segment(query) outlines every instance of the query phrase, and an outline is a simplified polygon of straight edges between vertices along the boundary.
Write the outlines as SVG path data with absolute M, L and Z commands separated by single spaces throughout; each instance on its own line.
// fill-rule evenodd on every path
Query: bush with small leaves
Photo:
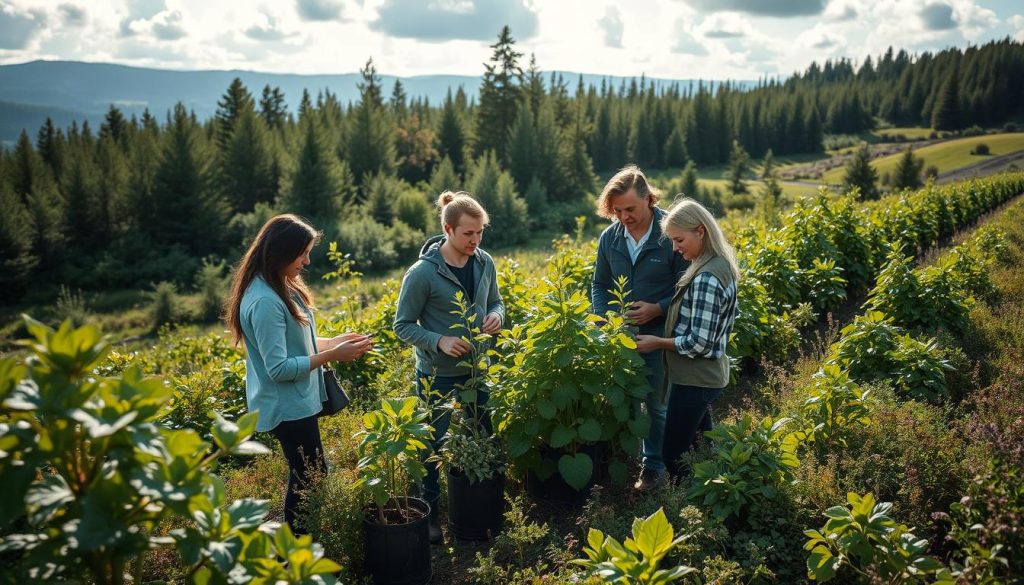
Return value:
M 147 293 L 150 303 L 150 310 L 152 330 L 156 331 L 163 325 L 175 322 L 181 316 L 181 309 L 177 286 L 171 282 L 161 282 L 153 285 L 153 289 Z

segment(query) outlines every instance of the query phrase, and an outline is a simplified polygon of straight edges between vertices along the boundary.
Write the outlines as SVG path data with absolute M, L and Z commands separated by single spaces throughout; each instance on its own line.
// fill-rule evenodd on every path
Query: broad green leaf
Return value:
M 567 454 L 562 455 L 558 462 L 558 470 L 565 481 L 571 486 L 578 491 L 582 490 L 591 479 L 593 471 L 593 462 L 590 456 L 584 453 L 578 453 L 574 455 Z

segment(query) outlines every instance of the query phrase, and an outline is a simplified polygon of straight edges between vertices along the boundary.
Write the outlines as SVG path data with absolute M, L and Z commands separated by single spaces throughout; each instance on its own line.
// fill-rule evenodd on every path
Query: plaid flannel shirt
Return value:
M 678 353 L 685 356 L 716 359 L 725 354 L 728 341 L 737 313 L 737 290 L 735 281 L 727 288 L 710 272 L 698 273 L 687 289 L 680 307 L 680 318 L 675 329 L 675 346 Z

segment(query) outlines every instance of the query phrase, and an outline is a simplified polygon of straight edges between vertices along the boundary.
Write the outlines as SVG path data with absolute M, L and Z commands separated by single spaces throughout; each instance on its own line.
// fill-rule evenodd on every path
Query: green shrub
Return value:
M 842 576 L 844 582 L 873 583 L 941 583 L 952 585 L 952 576 L 941 562 L 927 555 L 929 544 L 927 540 L 914 535 L 907 526 L 895 522 L 889 515 L 892 503 L 877 503 L 871 492 L 861 496 L 852 492 L 847 496 L 849 506 L 834 506 L 823 513 L 829 519 L 821 530 L 809 530 L 805 532 L 808 538 L 805 548 L 810 554 L 807 560 L 808 576 L 814 580 L 826 582 Z
M 891 390 L 877 385 L 873 392 L 872 421 L 871 425 L 855 427 L 848 439 L 848 446 L 834 468 L 835 481 L 842 491 L 871 491 L 880 499 L 893 502 L 903 517 L 915 526 L 927 526 L 933 511 L 948 509 L 949 504 L 959 499 L 969 477 L 967 466 L 968 443 L 962 431 L 950 425 L 942 408 L 914 401 L 896 401 Z
M 854 430 L 854 425 L 867 426 L 871 421 L 867 401 L 870 390 L 861 390 L 849 377 L 846 373 L 834 365 L 826 364 L 816 373 L 808 390 L 809 395 L 802 406 L 797 421 L 800 428 L 794 431 L 796 439 L 805 445 L 810 445 L 821 460 L 826 454 L 847 448 L 847 439 Z
M 949 391 L 945 376 L 951 367 L 944 351 L 940 349 L 934 339 L 917 339 L 907 334 L 888 317 L 877 311 L 873 311 L 855 318 L 853 323 L 842 329 L 840 340 L 833 345 L 825 362 L 836 364 L 849 373 L 850 378 L 858 382 L 868 382 L 878 380 L 891 380 L 902 395 L 935 402 L 947 398 Z
M 795 454 L 795 441 L 787 439 L 786 426 L 793 420 L 786 418 L 775 420 L 768 416 L 758 424 L 748 414 L 736 424 L 720 424 L 704 434 L 714 443 L 714 454 L 710 460 L 697 463 L 693 466 L 693 483 L 688 496 L 710 509 L 716 517 L 723 519 L 733 516 L 742 517 L 747 508 L 778 497 L 781 486 L 793 479 L 792 470 L 800 464 Z
M 200 320 L 207 323 L 217 321 L 221 316 L 228 285 L 228 280 L 224 274 L 225 264 L 224 260 L 216 261 L 211 258 L 206 258 L 196 275 L 195 284 L 200 296 L 200 307 L 199 314 Z
M 177 287 L 174 283 L 165 281 L 153 285 L 152 291 L 146 292 L 150 302 L 150 317 L 153 331 L 157 331 L 163 325 L 176 322 L 180 317 L 182 310 Z
M 971 150 L 970 154 L 975 155 L 990 155 L 990 150 L 989 146 L 985 143 L 979 143 Z
M 349 218 L 339 223 L 337 240 L 339 248 L 350 253 L 356 265 L 359 270 L 381 272 L 397 266 L 399 258 L 394 244 L 389 237 L 389 229 L 376 221 L 371 217 L 363 215 L 355 218 Z
M 687 538 L 685 534 L 675 538 L 675 531 L 665 516 L 663 508 L 653 514 L 645 518 L 638 518 L 633 522 L 632 537 L 621 542 L 593 528 L 589 529 L 586 546 L 582 549 L 587 558 L 574 560 L 576 564 L 584 567 L 589 575 L 600 576 L 604 582 L 625 585 L 659 585 L 676 581 L 688 574 L 695 572 L 694 568 L 686 566 L 674 566 L 670 568 L 658 569 L 660 561 Z
M 81 290 L 74 291 L 66 286 L 61 284 L 54 311 L 59 321 L 70 320 L 73 326 L 78 327 L 84 325 L 86 321 L 91 315 L 88 305 Z
M 426 195 L 417 189 L 407 188 L 401 192 L 393 204 L 394 220 L 403 222 L 412 229 L 425 233 L 439 232 L 438 217 L 433 204 L 428 200 Z
M 118 378 L 97 377 L 93 371 L 111 348 L 94 327 L 75 329 L 66 321 L 56 332 L 29 319 L 31 361 L 22 364 L 10 358 L 0 361 L 0 447 L 0 478 L 5 504 L 0 510 L 1 552 L 5 555 L 5 575 L 24 582 L 88 579 L 98 583 L 120 583 L 131 568 L 137 580 L 144 574 L 145 552 L 151 549 L 174 546 L 184 565 L 197 582 L 227 582 L 228 578 L 251 582 L 258 579 L 303 583 L 315 576 L 329 584 L 340 567 L 327 559 L 309 537 L 296 538 L 286 526 L 263 522 L 268 509 L 266 501 L 249 499 L 226 502 L 224 483 L 210 472 L 219 458 L 267 453 L 265 446 L 251 440 L 258 414 L 250 413 L 231 423 L 218 415 L 212 428 L 213 443 L 204 443 L 194 431 L 162 429 L 158 420 L 171 390 L 157 379 L 146 379 L 135 369 Z M 182 526 L 165 537 L 156 532 L 165 521 Z
M 358 488 L 358 472 L 352 467 L 340 467 L 333 457 L 330 462 L 337 469 L 327 474 L 315 474 L 302 496 L 301 506 L 305 515 L 307 528 L 314 540 L 322 545 L 326 556 L 339 562 L 345 568 L 341 576 L 343 582 L 357 582 L 357 578 L 363 573 L 363 523 L 366 498 Z
M 387 229 L 387 237 L 395 252 L 395 260 L 398 265 L 412 265 L 419 257 L 420 251 L 425 241 L 426 237 L 422 231 L 412 227 L 400 220 L 396 219 L 391 227 Z
M 525 321 L 501 332 L 498 350 L 491 351 L 499 360 L 490 369 L 493 380 L 490 401 L 495 428 L 506 443 L 509 456 L 518 468 L 532 470 L 543 480 L 558 472 L 569 485 L 580 491 L 591 480 L 596 462 L 580 447 L 608 441 L 613 450 L 609 471 L 616 481 L 624 481 L 626 476 L 625 453 L 635 453 L 639 445 L 638 438 L 646 436 L 650 422 L 648 416 L 638 411 L 638 400 L 648 393 L 642 360 L 621 316 L 609 312 L 605 321 L 590 312 L 589 287 L 581 287 L 578 258 L 569 251 L 552 261 L 550 276 L 538 286 L 537 303 Z M 620 300 L 626 297 L 621 287 L 615 292 Z M 541 453 L 545 450 L 555 453 L 558 459 Z

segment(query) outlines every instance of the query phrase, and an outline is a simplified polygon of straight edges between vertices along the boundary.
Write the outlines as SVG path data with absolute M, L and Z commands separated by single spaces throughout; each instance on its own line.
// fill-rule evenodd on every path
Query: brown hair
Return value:
M 596 203 L 598 215 L 609 220 L 615 217 L 612 207 L 612 198 L 626 193 L 634 188 L 639 198 L 647 198 L 649 207 L 655 207 L 660 198 L 660 191 L 651 185 L 642 171 L 634 164 L 630 164 L 619 170 L 606 184 Z
M 453 192 L 445 191 L 438 196 L 437 205 L 440 209 L 440 216 L 442 231 L 445 224 L 455 228 L 464 214 L 480 220 L 485 225 L 489 224 L 489 217 L 484 207 L 468 193 L 464 191 Z
M 322 235 L 303 219 L 291 214 L 283 214 L 274 217 L 267 221 L 256 236 L 234 272 L 230 294 L 225 303 L 226 320 L 236 346 L 243 337 L 240 310 L 242 297 L 254 279 L 258 276 L 263 278 L 282 300 L 295 320 L 305 325 L 309 322 L 306 316 L 299 308 L 292 297 L 293 293 L 298 295 L 307 307 L 313 308 L 313 297 L 300 275 L 292 278 L 285 277 L 283 269 L 296 260 L 311 242 L 318 242 Z

